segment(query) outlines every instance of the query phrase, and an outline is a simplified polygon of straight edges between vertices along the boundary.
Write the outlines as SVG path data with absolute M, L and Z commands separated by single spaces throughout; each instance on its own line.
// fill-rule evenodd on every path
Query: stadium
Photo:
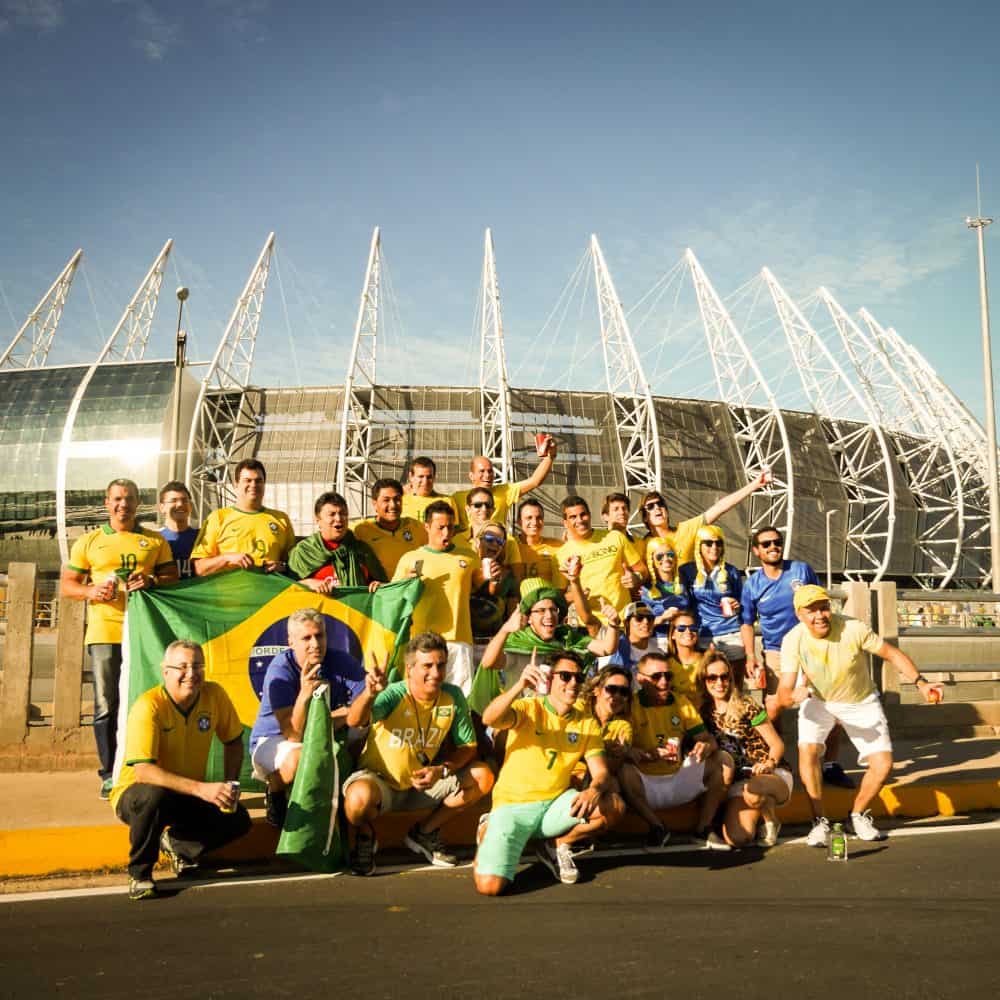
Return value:
M 985 431 L 915 348 L 864 310 L 852 318 L 825 288 L 813 298 L 827 324 L 825 337 L 765 267 L 758 278 L 805 394 L 802 408 L 780 406 L 774 386 L 790 366 L 777 373 L 752 346 L 690 249 L 678 265 L 690 289 L 700 330 L 693 352 L 711 369 L 715 398 L 655 395 L 596 237 L 588 248 L 607 390 L 519 388 L 508 377 L 492 234 L 486 233 L 479 304 L 479 384 L 470 386 L 388 385 L 374 379 L 383 289 L 380 233 L 374 230 L 350 356 L 340 385 L 271 388 L 254 384 L 253 360 L 275 239 L 269 234 L 209 363 L 190 365 L 180 333 L 175 359 L 150 360 L 144 356 L 172 242 L 165 244 L 97 358 L 90 365 L 45 364 L 81 253 L 74 255 L 0 358 L 0 562 L 29 561 L 50 578 L 56 575 L 74 537 L 104 521 L 103 490 L 110 477 L 130 476 L 141 488 L 140 521 L 155 521 L 157 488 L 172 477 L 191 485 L 197 518 L 226 502 L 229 473 L 240 458 L 258 457 L 268 469 L 267 505 L 287 511 L 300 535 L 312 530 L 312 501 L 333 485 L 349 496 L 354 517 L 367 511 L 366 484 L 381 476 L 404 477 L 410 460 L 425 454 L 436 460 L 440 492 L 464 488 L 470 456 L 486 453 L 506 480 L 524 479 L 535 465 L 534 434 L 552 433 L 560 451 L 552 473 L 539 491 L 551 535 L 563 496 L 577 493 L 589 501 L 596 517 L 605 493 L 625 489 L 634 500 L 648 489 L 661 488 L 670 500 L 672 522 L 694 515 L 768 469 L 770 484 L 722 520 L 733 562 L 740 563 L 754 527 L 775 523 L 788 534 L 790 554 L 842 579 L 887 580 L 928 589 L 984 587 L 990 579 Z

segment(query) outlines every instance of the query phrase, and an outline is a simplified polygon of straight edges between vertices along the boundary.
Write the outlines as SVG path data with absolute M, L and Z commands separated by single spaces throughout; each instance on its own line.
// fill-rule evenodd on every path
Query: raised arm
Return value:
M 542 484 L 550 473 L 557 453 L 557 448 L 554 440 L 550 435 L 546 444 L 546 453 L 540 460 L 532 474 L 525 480 L 517 484 L 522 496 L 532 491 Z
M 705 524 L 712 524 L 727 512 L 739 504 L 750 495 L 763 487 L 768 479 L 768 474 L 762 471 L 756 478 L 740 489 L 720 499 L 703 513 Z

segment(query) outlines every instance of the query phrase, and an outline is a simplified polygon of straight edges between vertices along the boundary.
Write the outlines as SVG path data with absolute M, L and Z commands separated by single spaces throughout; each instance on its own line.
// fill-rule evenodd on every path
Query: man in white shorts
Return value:
M 941 685 L 930 685 L 907 655 L 872 631 L 865 623 L 832 612 L 828 592 L 818 585 L 804 585 L 794 592 L 794 607 L 800 623 L 788 632 L 781 644 L 781 671 L 778 697 L 782 708 L 799 705 L 799 770 L 815 822 L 807 838 L 810 846 L 826 847 L 830 827 L 823 808 L 821 770 L 825 739 L 839 721 L 859 754 L 859 760 L 867 762 L 867 770 L 855 796 L 850 818 L 854 834 L 865 841 L 883 840 L 885 835 L 876 828 L 868 808 L 891 773 L 893 758 L 888 723 L 869 671 L 866 652 L 890 662 L 907 680 L 916 683 L 926 703 L 941 701 Z
M 694 837 L 713 850 L 731 850 L 725 840 L 709 827 L 727 793 L 717 745 L 694 705 L 685 697 L 671 691 L 672 674 L 667 656 L 659 651 L 646 653 L 637 663 L 635 676 L 639 686 L 638 696 L 633 699 L 632 719 L 633 737 L 630 762 L 621 767 L 619 779 L 626 802 L 651 826 L 646 846 L 659 847 L 670 837 L 655 810 L 666 810 L 702 797 Z M 683 752 L 685 742 L 690 742 L 688 753 Z

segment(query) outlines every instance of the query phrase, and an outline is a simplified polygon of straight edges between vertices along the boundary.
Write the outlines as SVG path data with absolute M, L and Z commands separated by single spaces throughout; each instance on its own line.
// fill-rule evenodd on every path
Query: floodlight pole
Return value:
M 831 517 L 839 513 L 838 509 L 831 509 L 826 512 L 825 518 L 826 528 L 826 587 L 828 591 L 832 588 L 832 556 L 831 533 Z
M 178 451 L 181 405 L 182 374 L 185 363 L 185 355 L 187 334 L 182 328 L 182 319 L 184 303 L 190 295 L 188 287 L 181 286 L 176 291 L 179 307 L 176 336 L 175 357 L 174 386 L 170 445 L 169 480 L 174 482 L 177 478 Z
M 985 422 L 987 437 L 987 449 L 989 492 L 991 568 L 992 589 L 996 593 L 1000 587 L 1000 484 L 998 478 L 996 411 L 994 400 L 989 311 L 984 241 L 984 230 L 994 219 L 986 217 L 966 218 L 967 226 L 977 231 L 981 322 L 985 400 Z

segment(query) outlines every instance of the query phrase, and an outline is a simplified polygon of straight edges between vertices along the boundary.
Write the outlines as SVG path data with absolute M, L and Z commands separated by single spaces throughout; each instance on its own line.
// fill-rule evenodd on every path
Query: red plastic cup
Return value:
M 540 432 L 535 434 L 535 442 L 536 452 L 539 457 L 544 457 L 548 450 L 548 443 L 551 439 L 551 435 L 546 432 Z

